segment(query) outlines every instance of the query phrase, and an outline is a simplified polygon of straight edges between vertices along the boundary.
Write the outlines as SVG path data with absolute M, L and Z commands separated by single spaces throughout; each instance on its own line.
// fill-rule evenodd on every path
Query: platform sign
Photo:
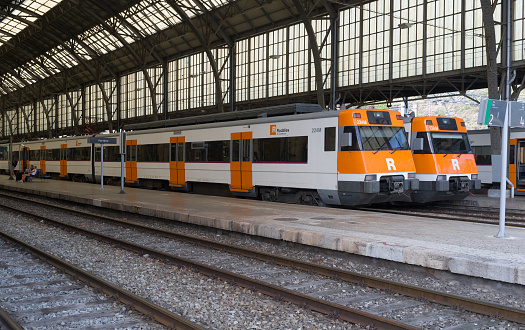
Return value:
M 510 102 L 510 115 L 509 126 L 512 127 L 519 127 L 524 128 L 525 126 L 525 103 L 521 102 L 517 102 L 513 101 L 514 102 Z
M 506 113 L 507 103 L 506 101 L 499 100 L 485 99 L 480 102 L 478 118 L 478 124 L 486 125 L 491 126 L 498 126 L 503 127 Z
M 112 138 L 94 137 L 88 137 L 88 143 L 97 144 L 117 144 L 117 140 L 116 138 Z

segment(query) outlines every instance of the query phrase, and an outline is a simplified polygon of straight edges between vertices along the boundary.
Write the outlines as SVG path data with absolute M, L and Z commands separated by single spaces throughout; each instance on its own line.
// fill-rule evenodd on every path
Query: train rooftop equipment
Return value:
M 481 182 L 478 178 L 478 173 L 466 128 L 463 119 L 437 116 L 413 117 L 410 124 L 410 135 L 411 147 L 416 168 L 416 176 L 419 180 L 419 190 L 411 192 L 412 201 L 420 203 L 443 200 L 463 199 L 469 195 L 471 190 L 481 188 Z
M 317 111 L 321 108 L 308 107 L 307 111 L 296 111 L 301 105 L 287 108 L 293 113 L 308 112 L 294 115 L 272 114 L 272 108 L 260 109 L 248 115 L 236 114 L 241 120 L 231 120 L 231 113 L 203 116 L 197 125 L 188 120 L 172 120 L 176 127 L 148 128 L 127 132 L 126 184 L 152 188 L 170 188 L 175 190 L 202 191 L 203 187 L 223 187 L 231 194 L 238 196 L 259 197 L 263 199 L 295 203 L 341 205 L 355 205 L 395 201 L 409 201 L 409 194 L 419 187 L 415 174 L 415 167 L 406 137 L 401 116 L 397 111 L 366 109 L 331 111 Z M 21 157 L 56 177 L 93 182 L 100 179 L 100 145 L 87 143 L 87 136 L 25 142 Z M 120 182 L 120 157 L 117 146 L 104 145 L 104 179 Z M 5 155 L 0 162 L 1 169 L 9 169 Z M 19 147 L 15 142 L 13 149 L 17 155 Z M 119 138 L 118 133 L 103 136 Z M 220 121 L 222 116 L 228 121 Z

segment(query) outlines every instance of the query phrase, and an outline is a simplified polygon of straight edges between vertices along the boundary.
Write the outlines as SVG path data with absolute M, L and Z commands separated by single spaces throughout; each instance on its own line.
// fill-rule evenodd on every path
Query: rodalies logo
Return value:
M 270 125 L 270 135 L 287 135 L 288 132 L 289 134 L 289 129 L 287 128 L 283 128 L 279 129 L 278 130 L 277 125 Z

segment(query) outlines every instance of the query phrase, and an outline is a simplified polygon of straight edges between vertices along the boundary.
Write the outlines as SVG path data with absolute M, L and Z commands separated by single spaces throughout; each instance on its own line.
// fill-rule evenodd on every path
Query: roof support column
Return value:
M 229 84 L 230 86 L 230 110 L 233 111 L 235 110 L 236 100 L 236 48 L 235 44 L 231 44 L 233 45 L 229 47 L 230 55 L 230 80 Z
M 338 69 L 337 65 L 338 61 L 338 53 L 339 45 L 338 41 L 339 19 L 339 12 L 338 10 L 336 16 L 331 18 L 331 29 L 332 27 L 331 36 L 331 44 L 332 48 L 331 65 L 331 109 L 335 111 L 337 99 L 337 92 L 338 82 L 337 77 Z
M 169 104 L 168 100 L 169 96 L 168 79 L 169 79 L 168 70 L 169 70 L 167 61 L 165 61 L 162 65 L 163 69 L 163 73 L 162 71 L 163 77 L 163 106 L 162 104 L 163 112 L 163 117 L 165 121 L 168 117 L 168 104 Z M 119 94 L 120 96 L 120 91 Z
M 116 89 L 117 97 L 116 95 L 117 101 L 116 110 L 117 116 L 116 121 L 117 119 L 117 124 L 116 126 L 119 130 L 121 127 L 121 123 L 122 117 L 121 110 L 121 77 L 119 76 L 116 80 Z

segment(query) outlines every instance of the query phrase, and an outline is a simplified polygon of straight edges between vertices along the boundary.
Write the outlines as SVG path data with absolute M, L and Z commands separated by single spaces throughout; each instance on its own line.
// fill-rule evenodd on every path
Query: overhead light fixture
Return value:
M 414 23 L 401 23 L 397 25 L 399 26 L 398 27 L 402 29 L 407 29 L 413 26 L 414 25 L 416 24 Z

